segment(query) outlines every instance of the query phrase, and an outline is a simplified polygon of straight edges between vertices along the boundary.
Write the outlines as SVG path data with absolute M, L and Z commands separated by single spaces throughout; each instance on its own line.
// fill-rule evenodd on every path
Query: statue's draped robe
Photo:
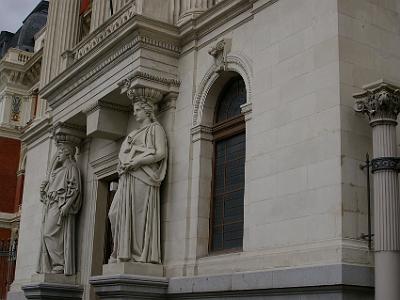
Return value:
M 81 183 L 80 172 L 75 163 L 69 160 L 63 166 L 57 167 L 51 170 L 48 184 L 46 188 L 46 196 L 40 200 L 45 204 L 42 222 L 42 233 L 40 254 L 38 262 L 37 273 L 49 273 L 55 268 L 59 268 L 63 269 L 65 275 L 72 275 L 76 273 L 75 248 L 75 218 L 81 206 Z M 66 217 L 61 217 L 60 212 L 62 207 L 70 202 L 70 208 Z
M 114 197 L 109 213 L 114 244 L 111 259 L 118 259 L 121 261 L 130 261 L 154 263 L 161 263 L 160 238 L 160 185 L 165 176 L 167 165 L 167 153 L 164 153 L 164 158 L 157 162 L 152 164 L 142 166 L 135 170 L 130 170 L 120 175 L 118 189 Z M 119 155 L 119 172 L 122 165 L 128 163 L 134 158 L 138 156 L 144 157 L 148 156 L 155 155 L 159 148 L 167 149 L 167 142 L 164 130 L 159 123 L 154 122 L 146 126 L 129 134 L 123 143 Z

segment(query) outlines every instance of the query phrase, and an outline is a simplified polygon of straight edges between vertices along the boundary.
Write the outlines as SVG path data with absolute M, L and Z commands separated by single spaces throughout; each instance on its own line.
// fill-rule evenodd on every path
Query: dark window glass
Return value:
M 214 165 L 213 188 L 212 214 L 211 221 L 211 240 L 210 251 L 221 251 L 235 249 L 241 249 L 243 245 L 244 192 L 245 149 L 245 132 L 244 121 L 241 117 L 241 110 L 240 106 L 246 102 L 246 94 L 244 82 L 241 78 L 233 78 L 226 86 L 220 96 L 215 117 L 215 123 L 219 126 L 214 128 L 214 132 L 218 131 L 218 138 L 214 142 Z M 225 123 L 230 125 L 224 127 Z
M 233 79 L 228 83 L 223 91 L 219 100 L 218 105 L 216 119 L 216 123 L 219 123 L 240 115 L 241 114 L 241 110 L 240 106 L 246 103 L 246 91 L 244 81 L 239 77 Z

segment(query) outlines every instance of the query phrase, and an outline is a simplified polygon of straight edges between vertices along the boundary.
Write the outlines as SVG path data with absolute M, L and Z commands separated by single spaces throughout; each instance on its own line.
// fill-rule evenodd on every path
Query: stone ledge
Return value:
M 141 276 L 135 275 L 103 275 L 90 278 L 89 283 L 93 286 L 97 296 L 101 299 L 164 299 L 168 286 L 168 279 L 161 277 Z
M 371 288 L 374 284 L 373 268 L 353 265 L 346 265 L 336 264 L 338 265 L 319 266 L 289 269 L 273 270 L 252 272 L 248 272 L 220 275 L 183 278 L 171 278 L 169 282 L 168 293 L 174 294 L 211 292 L 234 291 L 292 288 L 313 287 L 343 285 L 355 286 Z
M 27 299 L 45 299 L 43 300 L 52 299 L 66 299 L 75 300 L 82 299 L 83 287 L 77 285 L 54 283 L 34 283 L 23 286 L 22 289 Z

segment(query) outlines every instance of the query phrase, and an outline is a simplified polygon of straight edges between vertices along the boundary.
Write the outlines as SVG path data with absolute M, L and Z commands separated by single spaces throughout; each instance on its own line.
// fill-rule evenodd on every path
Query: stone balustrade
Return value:
M 13 63 L 23 65 L 35 54 L 28 52 L 18 49 L 14 48 L 10 48 L 2 60 L 4 61 Z
M 135 16 L 137 11 L 136 1 L 132 1 L 127 9 L 119 11 L 115 14 L 109 19 L 101 26 L 86 37 L 72 50 L 72 58 L 75 60 L 79 60 L 105 39 L 125 24 Z

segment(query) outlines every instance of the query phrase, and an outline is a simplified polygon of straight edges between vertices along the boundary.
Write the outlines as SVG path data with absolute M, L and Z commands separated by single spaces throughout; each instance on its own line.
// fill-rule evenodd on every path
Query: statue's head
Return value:
M 138 100 L 133 103 L 133 113 L 135 117 L 138 122 L 142 122 L 145 118 L 149 118 L 151 122 L 154 122 L 156 119 L 154 111 L 155 110 L 154 105 L 147 101 L 143 100 Z
M 57 146 L 57 161 L 60 163 L 62 163 L 68 159 L 73 161 L 76 159 L 74 159 L 76 151 L 76 147 L 73 144 L 69 143 L 58 143 Z

